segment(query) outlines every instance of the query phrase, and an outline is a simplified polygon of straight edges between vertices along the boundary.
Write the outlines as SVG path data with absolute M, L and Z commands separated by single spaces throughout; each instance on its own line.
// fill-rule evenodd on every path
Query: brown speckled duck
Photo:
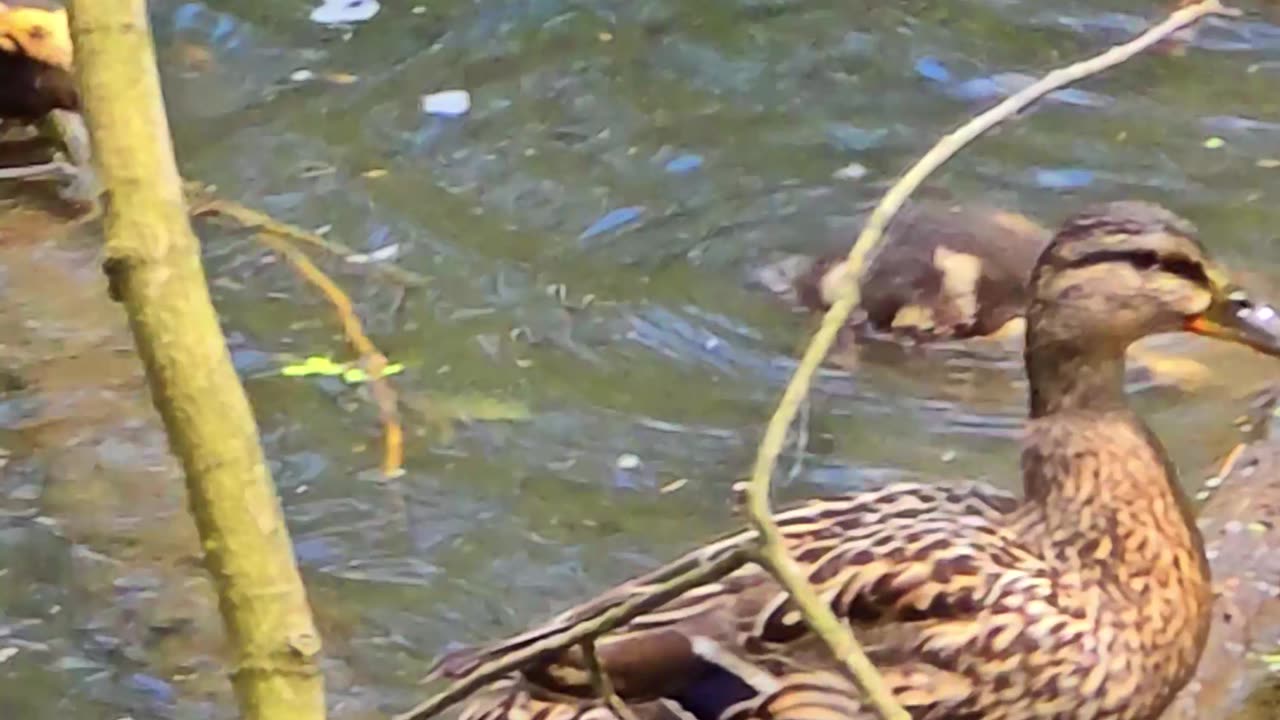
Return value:
M 1155 205 L 1121 201 L 1096 207 L 1069 218 L 1039 259 L 1031 280 L 1025 358 L 1032 395 L 1022 457 L 1023 499 L 977 482 L 942 485 L 897 482 L 854 494 L 811 501 L 776 515 L 792 554 L 838 615 L 849 622 L 898 698 L 916 720 L 1103 720 L 1155 720 L 1189 679 L 1204 645 L 1213 597 L 1201 537 L 1162 446 L 1126 403 L 1122 384 L 1125 348 L 1143 336 L 1184 330 L 1245 344 L 1280 356 L 1280 320 L 1270 306 L 1255 304 L 1210 261 L 1188 222 Z M 686 593 L 598 640 L 599 658 L 618 693 L 644 717 L 715 719 L 762 718 L 869 720 L 876 717 L 824 657 L 785 595 L 766 572 L 751 563 L 718 582 Z M 580 651 L 548 655 L 475 699 L 465 714 L 473 720 L 563 720 L 599 714 Z M 515 639 L 446 656 L 438 672 L 452 677 L 512 647 L 524 645 L 588 613 L 644 591 L 648 578 L 640 577 Z M 742 535 L 710 544 L 692 554 L 713 559 Z
M 992 335 L 1025 313 L 1028 297 L 1027 287 L 1035 261 L 1052 237 L 1051 232 L 1023 214 L 981 205 L 953 206 L 927 200 L 908 207 L 890 224 L 882 250 L 874 257 L 860 285 L 861 308 L 853 323 L 855 329 L 924 342 Z M 758 271 L 756 281 L 810 311 L 827 310 L 841 283 L 851 282 L 842 263 L 851 239 L 842 237 L 841 246 L 815 258 L 792 256 Z

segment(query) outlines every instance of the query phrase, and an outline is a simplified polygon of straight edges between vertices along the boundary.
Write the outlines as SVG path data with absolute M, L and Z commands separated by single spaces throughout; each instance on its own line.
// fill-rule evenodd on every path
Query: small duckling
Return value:
M 66 10 L 41 0 L 24 0 L 16 4 L 0 4 L 0 123 L 37 129 L 38 137 L 6 147 L 8 158 L 22 157 L 18 165 L 0 160 L 0 179 L 32 179 L 39 178 L 70 179 L 70 186 L 62 192 L 69 199 L 90 200 L 96 194 L 87 132 L 79 115 L 80 98 L 72 71 L 73 53 Z M 70 165 L 56 160 L 30 163 L 32 145 L 46 144 L 51 141 L 65 150 L 71 161 Z
M 1050 231 L 1021 213 L 983 206 L 949 206 L 936 202 L 921 202 L 904 209 L 890 225 L 880 252 L 873 259 L 860 285 L 861 306 L 852 323 L 855 330 L 924 342 L 993 335 L 1024 314 L 1028 300 L 1028 283 L 1033 265 L 1052 237 Z M 850 282 L 849 271 L 843 260 L 852 239 L 845 237 L 841 247 L 812 259 L 794 255 L 756 274 L 758 283 L 812 311 L 825 311 L 840 292 L 840 284 Z M 1017 326 L 1004 331 L 1019 335 Z
M 65 10 L 36 6 L 28 0 L 28 6 L 12 6 L 0 3 L 0 117 L 34 124 L 53 110 L 79 111 L 81 105 L 72 71 L 73 53 Z

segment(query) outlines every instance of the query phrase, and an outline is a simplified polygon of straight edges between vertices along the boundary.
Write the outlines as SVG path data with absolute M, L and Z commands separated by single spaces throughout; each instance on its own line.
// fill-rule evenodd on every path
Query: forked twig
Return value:
M 760 543 L 756 558 L 788 591 L 807 624 L 829 646 L 836 658 L 842 661 L 872 705 L 885 720 L 909 720 L 909 714 L 898 703 L 848 627 L 818 595 L 797 563 L 788 554 L 778 527 L 772 519 L 770 483 L 789 430 L 811 386 L 812 379 L 859 300 L 859 281 L 866 263 L 893 217 L 931 174 L 972 141 L 1051 92 L 1126 61 L 1207 15 L 1237 15 L 1217 0 L 1208 0 L 1182 8 L 1134 39 L 1094 57 L 1051 72 L 945 136 L 889 189 L 869 218 L 845 260 L 851 280 L 842 287 L 843 295 L 826 311 L 820 327 L 806 349 L 766 429 L 746 492 L 747 517 L 759 533 Z
M 399 476 L 403 462 L 403 430 L 399 417 L 397 396 L 385 374 L 387 359 L 368 337 L 348 295 L 326 274 L 315 265 L 306 254 L 286 240 L 271 234 L 259 234 L 260 240 L 285 258 L 303 278 L 313 285 L 326 297 L 337 313 L 345 335 L 360 357 L 360 362 L 369 380 L 369 385 L 383 425 L 384 443 L 382 466 L 383 476 L 389 478 Z
M 292 243 L 299 241 L 315 245 L 339 256 L 351 255 L 352 251 L 342 244 L 326 240 L 315 234 L 276 220 L 265 214 L 234 202 L 216 197 L 209 188 L 199 182 L 187 182 L 184 187 L 189 201 L 189 211 L 193 216 L 216 215 L 227 217 L 254 232 L 259 240 L 286 259 L 305 280 L 317 288 L 333 306 L 340 319 L 345 336 L 359 355 L 362 368 L 370 379 L 370 387 L 383 426 L 384 440 L 382 471 L 384 477 L 394 477 L 400 474 L 403 463 L 403 429 L 399 416 L 397 395 L 384 374 L 388 363 L 386 358 L 368 337 L 348 295 L 302 251 Z M 394 265 L 379 264 L 373 266 L 400 284 L 414 286 L 425 284 L 425 279 Z

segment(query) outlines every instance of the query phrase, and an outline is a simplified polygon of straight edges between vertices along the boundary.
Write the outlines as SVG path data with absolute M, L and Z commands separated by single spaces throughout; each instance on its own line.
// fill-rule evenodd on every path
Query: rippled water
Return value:
M 405 478 L 390 486 L 368 479 L 379 461 L 376 413 L 360 393 L 333 382 L 278 378 L 278 353 L 345 355 L 326 305 L 244 234 L 203 226 L 208 272 L 261 427 L 328 646 L 333 718 L 363 718 L 405 707 L 422 694 L 415 682 L 443 646 L 505 634 L 678 552 L 732 522 L 728 486 L 747 471 L 756 440 L 809 326 L 744 280 L 772 251 L 821 247 L 942 133 L 1038 73 L 1132 35 L 1157 11 L 1156 3 L 989 0 L 890 3 L 745 0 L 718 2 L 559 0 L 386 3 L 377 18 L 347 33 L 310 24 L 306 2 L 152 3 L 172 120 L 183 172 L 292 223 L 321 228 L 363 251 L 398 243 L 401 264 L 430 278 L 429 287 L 404 295 L 373 273 L 325 262 L 357 299 L 377 343 L 409 369 L 399 380 L 411 433 Z M 1 346 L 0 445 L 8 455 L 0 491 L 0 646 L 19 650 L 0 664 L 0 716 L 155 719 L 230 717 L 217 629 L 195 561 L 178 485 L 150 419 L 118 316 L 101 298 L 90 232 L 3 249 L 4 336 L 23 340 Z M 1209 23 L 1185 57 L 1147 57 L 1060 95 L 964 154 L 931 181 L 930 194 L 1008 205 L 1053 223 L 1091 199 L 1155 199 L 1193 218 L 1218 255 L 1261 287 L 1280 290 L 1274 194 L 1280 155 L 1280 28 L 1255 17 Z M 971 476 L 1012 487 L 1016 433 L 1024 399 L 1016 358 L 971 348 L 923 353 L 876 349 L 854 373 L 826 372 L 810 411 L 808 453 L 786 496 L 848 489 L 870 478 Z M 1226 449 L 1240 397 L 1277 368 L 1246 353 L 1175 337 L 1162 346 L 1219 370 L 1210 386 L 1186 393 L 1164 386 L 1141 390 L 1138 401 L 1195 484 L 1202 466 Z M 466 423 L 445 438 L 413 409 L 475 396 L 528 408 L 529 421 Z M 466 87 L 475 103 L 465 119 L 426 118 L 417 107 L 421 93 Z M 866 169 L 859 180 L 832 179 L 852 162 Z

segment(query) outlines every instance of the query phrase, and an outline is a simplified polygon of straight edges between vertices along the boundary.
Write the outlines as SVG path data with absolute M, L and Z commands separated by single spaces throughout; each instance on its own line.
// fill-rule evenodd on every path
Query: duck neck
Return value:
M 1111 411 L 1125 408 L 1126 404 L 1123 387 L 1125 360 L 1123 347 L 1083 347 L 1080 343 L 1068 341 L 1038 341 L 1033 331 L 1028 337 L 1025 359 L 1030 387 L 1030 418 L 1035 419 L 1056 413 L 1079 411 Z
M 1030 336 L 1026 358 L 1031 390 L 1031 417 L 1021 458 L 1027 506 L 1028 531 L 1046 539 L 1046 550 L 1066 566 L 1126 583 L 1131 579 L 1146 592 L 1183 592 L 1202 601 L 1207 575 L 1200 537 L 1188 502 L 1177 482 L 1177 475 L 1161 444 L 1126 403 L 1123 389 L 1124 349 L 1108 351 L 1094 347 L 1086 349 L 1066 343 L 1035 343 Z M 1153 584 L 1142 578 L 1160 578 Z

